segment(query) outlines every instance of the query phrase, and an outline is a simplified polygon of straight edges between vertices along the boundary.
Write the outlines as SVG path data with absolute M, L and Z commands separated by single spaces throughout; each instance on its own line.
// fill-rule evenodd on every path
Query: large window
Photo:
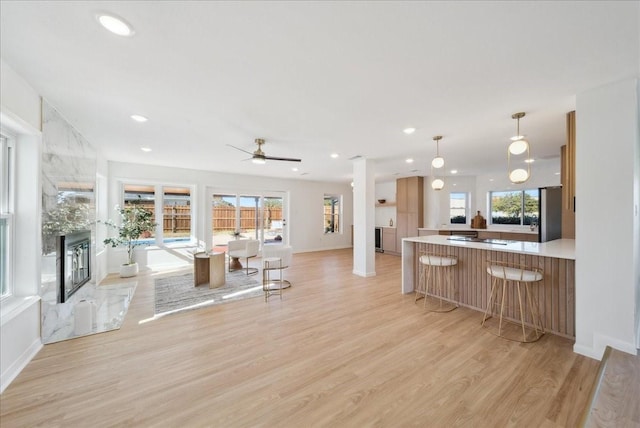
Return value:
M 467 193 L 460 192 L 456 193 L 452 192 L 450 195 L 450 224 L 466 224 L 467 220 L 467 201 L 468 197 Z
M 141 184 L 125 184 L 123 198 L 124 206 L 137 205 L 142 207 L 152 213 L 152 221 L 159 224 L 162 230 L 161 235 L 157 236 L 154 231 L 145 233 L 139 240 L 148 243 L 152 243 L 160 241 L 164 243 L 190 241 L 192 234 L 192 217 L 191 188 L 179 186 L 160 186 Z M 161 212 L 156 217 L 156 207 L 162 207 Z
M 124 185 L 124 207 L 135 205 L 142 207 L 153 214 L 152 219 L 153 222 L 157 222 L 155 215 L 155 190 L 154 186 L 148 185 Z M 154 232 L 146 232 L 141 238 L 145 239 L 154 238 L 155 234 Z
M 189 188 L 179 187 L 163 187 L 163 241 L 167 242 L 189 240 L 191 235 L 191 192 Z
M 0 299 L 12 294 L 13 256 L 14 249 L 13 240 L 13 205 L 14 181 L 14 147 L 13 140 L 0 134 L 0 246 Z
M 341 197 L 337 195 L 324 195 L 324 233 L 339 233 L 341 230 L 340 220 L 341 206 Z
M 539 198 L 537 189 L 530 189 L 521 191 L 495 191 L 490 193 L 491 224 L 526 225 L 537 224 L 539 216 L 538 202 Z

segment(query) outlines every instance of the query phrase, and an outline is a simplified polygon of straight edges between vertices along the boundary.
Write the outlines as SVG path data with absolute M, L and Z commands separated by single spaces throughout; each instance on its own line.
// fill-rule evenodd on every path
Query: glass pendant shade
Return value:
M 510 139 L 513 140 L 508 147 L 507 154 L 507 168 L 509 179 L 513 184 L 520 184 L 526 182 L 530 177 L 530 162 L 526 161 L 530 159 L 530 146 L 527 140 L 526 141 L 520 132 L 519 125 L 519 120 L 526 115 L 523 111 L 512 115 L 512 119 L 517 119 L 517 126 L 516 135 Z M 526 169 L 518 165 L 523 163 L 526 162 Z
M 444 181 L 440 173 L 435 173 L 433 169 L 440 170 L 443 168 L 445 163 L 444 158 L 439 155 L 439 142 L 443 137 L 439 135 L 432 138 L 436 143 L 436 155 L 433 159 L 431 163 L 431 175 L 433 179 L 431 183 L 432 189 L 437 190 L 443 189 L 444 185 Z
M 267 162 L 263 159 L 259 158 L 253 158 L 252 161 L 254 164 L 264 164 Z
M 436 190 L 442 190 L 444 186 L 444 182 L 442 179 L 438 178 L 437 178 L 433 180 L 431 184 L 433 189 Z
M 509 145 L 509 152 L 513 155 L 519 155 L 523 153 L 528 150 L 529 146 L 528 142 L 524 139 L 520 139 L 513 142 Z
M 517 184 L 523 183 L 527 181 L 529 177 L 529 173 L 527 170 L 520 168 L 514 170 L 509 173 L 509 178 L 512 183 Z

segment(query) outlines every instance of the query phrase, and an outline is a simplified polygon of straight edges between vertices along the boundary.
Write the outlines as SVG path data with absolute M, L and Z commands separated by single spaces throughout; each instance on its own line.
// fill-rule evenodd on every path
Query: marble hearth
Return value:
M 42 341 L 46 344 L 98 333 L 119 329 L 123 322 L 137 285 L 137 281 L 132 281 L 128 283 L 98 286 L 93 283 L 87 283 L 75 293 L 64 303 L 56 303 L 58 291 L 54 282 L 44 291 L 42 302 Z M 94 309 L 94 316 L 90 328 L 86 332 L 83 328 L 81 332 L 76 331 L 76 313 L 79 303 L 84 300 L 92 304 Z

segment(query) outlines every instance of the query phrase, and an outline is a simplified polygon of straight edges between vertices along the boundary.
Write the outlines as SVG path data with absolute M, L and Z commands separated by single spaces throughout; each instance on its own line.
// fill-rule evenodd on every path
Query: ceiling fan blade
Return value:
M 264 159 L 269 160 L 284 161 L 301 162 L 301 159 L 290 158 L 278 157 L 264 156 Z
M 225 144 L 228 146 L 241 151 L 250 155 L 253 155 L 253 152 L 250 152 L 246 150 L 240 148 L 229 144 Z

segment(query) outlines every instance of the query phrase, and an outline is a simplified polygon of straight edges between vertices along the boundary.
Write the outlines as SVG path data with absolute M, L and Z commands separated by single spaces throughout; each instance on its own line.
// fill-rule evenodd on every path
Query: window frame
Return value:
M 464 224 L 468 224 L 469 216 L 469 196 L 470 198 L 469 192 L 449 192 L 449 225 Z M 451 212 L 453 208 L 452 203 L 453 198 L 451 197 L 455 194 L 456 195 L 463 195 L 464 205 L 464 215 L 465 221 L 461 223 L 455 223 L 451 221 L 453 217 Z
M 0 188 L 0 218 L 6 221 L 5 246 L 6 251 L 3 251 L 5 259 L 0 262 L 5 264 L 5 270 L 0 270 L 0 274 L 4 274 L 4 278 L 2 278 L 6 285 L 4 292 L 0 289 L 0 300 L 4 300 L 14 294 L 14 283 L 15 241 L 15 225 L 14 210 L 15 184 L 15 154 L 16 146 L 14 137 L 4 130 L 0 130 L 0 173 L 2 186 Z
M 323 197 L 323 205 L 322 203 L 323 211 L 323 234 L 342 234 L 343 232 L 342 218 L 343 208 L 343 196 L 340 194 L 335 194 L 325 193 Z M 337 213 L 329 214 L 330 216 L 337 217 L 337 222 L 338 224 L 337 231 L 334 225 L 333 230 L 332 231 L 330 226 L 326 225 L 326 216 L 325 209 L 327 200 L 333 200 L 337 201 Z M 335 219 L 333 219 L 333 224 L 335 225 Z
M 509 190 L 495 190 L 489 191 L 488 200 L 488 211 L 490 219 L 490 224 L 498 226 L 519 226 L 523 227 L 530 226 L 530 223 L 526 223 L 526 199 L 525 194 L 528 192 L 538 192 L 538 188 L 527 188 L 529 189 Z M 493 214 L 494 210 L 493 205 L 493 197 L 494 193 L 515 193 L 519 194 L 520 198 L 520 210 L 519 223 L 495 223 Z M 538 211 L 537 214 L 534 218 L 539 219 L 540 214 Z
M 139 180 L 123 179 L 119 179 L 120 183 L 120 187 L 119 202 L 120 206 L 125 206 L 125 190 L 127 186 L 143 186 L 153 188 L 154 192 L 154 220 L 157 224 L 153 237 L 145 238 L 141 238 L 135 241 L 141 245 L 171 247 L 191 246 L 197 241 L 195 237 L 194 206 L 193 195 L 195 194 L 196 186 L 192 184 L 188 184 L 165 182 L 152 182 Z M 190 211 L 190 228 L 189 237 L 184 239 L 176 240 L 172 238 L 165 238 L 163 229 L 164 215 L 164 194 L 165 188 L 180 188 L 189 189 Z

